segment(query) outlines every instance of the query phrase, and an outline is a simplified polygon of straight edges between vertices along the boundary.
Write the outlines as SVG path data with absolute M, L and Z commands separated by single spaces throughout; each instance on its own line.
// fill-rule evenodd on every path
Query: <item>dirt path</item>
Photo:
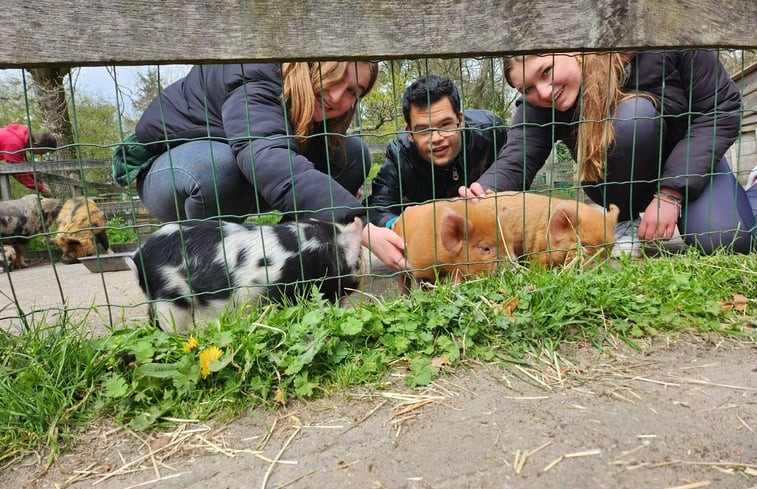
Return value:
M 60 265 L 43 264 L 0 274 L 0 329 L 15 330 L 20 327 L 16 303 L 31 321 L 45 317 L 48 322 L 54 322 L 64 306 L 74 322 L 86 317 L 96 334 L 104 333 L 106 324 L 123 324 L 123 321 L 146 319 L 146 307 L 137 306 L 144 300 L 134 275 L 131 271 L 108 272 L 103 274 L 92 273 L 83 264 Z
M 404 389 L 398 372 L 382 389 L 367 388 L 330 396 L 306 405 L 291 405 L 277 413 L 256 410 L 223 426 L 218 422 L 186 424 L 171 433 L 151 437 L 106 426 L 94 427 L 44 475 L 39 472 L 42 460 L 32 457 L 4 474 L 5 487 L 42 488 L 115 488 L 140 487 L 181 488 L 331 488 L 671 488 L 757 488 L 757 349 L 753 343 L 728 341 L 717 335 L 712 341 L 686 336 L 668 344 L 648 345 L 644 357 L 618 344 L 601 354 L 592 348 L 563 352 L 552 358 L 531 359 L 534 367 L 526 369 L 475 365 L 449 372 L 424 391 Z

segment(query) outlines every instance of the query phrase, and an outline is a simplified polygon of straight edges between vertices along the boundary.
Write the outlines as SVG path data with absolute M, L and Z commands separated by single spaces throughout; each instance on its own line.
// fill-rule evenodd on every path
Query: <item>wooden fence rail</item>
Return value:
M 43 160 L 32 163 L 4 164 L 0 162 L 0 200 L 10 200 L 10 182 L 9 177 L 14 174 L 30 172 L 35 172 L 40 180 L 47 183 L 54 178 L 63 182 L 72 187 L 71 194 L 81 194 L 83 185 L 88 185 L 90 190 L 113 192 L 119 190 L 115 182 L 111 183 L 88 182 L 84 179 L 84 175 L 78 175 L 85 170 L 100 169 L 110 169 L 110 160 Z M 75 173 L 77 176 L 59 177 L 59 172 Z
M 7 164 L 0 164 L 0 175 L 7 175 L 19 173 L 35 171 L 39 172 L 60 171 L 74 171 L 82 169 L 97 169 L 110 168 L 110 160 L 104 159 L 98 159 L 96 160 L 43 160 L 34 162 Z
M 598 50 L 689 46 L 754 48 L 757 4 L 754 0 L 571 0 L 520 0 L 502 1 L 480 0 L 386 0 L 367 2 L 337 0 L 225 0 L 219 3 L 202 0 L 37 0 L 33 2 L 9 2 L 3 6 L 4 19 L 0 27 L 3 40 L 20 40 L 0 44 L 0 68 L 11 67 L 121 65 L 238 61 L 269 61 L 326 59 L 375 59 L 479 56 L 518 52 L 579 50 Z

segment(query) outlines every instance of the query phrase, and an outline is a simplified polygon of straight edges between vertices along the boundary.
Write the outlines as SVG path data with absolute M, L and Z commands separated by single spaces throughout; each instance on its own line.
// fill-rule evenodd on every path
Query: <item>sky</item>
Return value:
M 76 90 L 90 95 L 102 97 L 116 104 L 116 83 L 106 67 L 82 67 L 77 75 L 75 75 L 73 80 Z M 133 93 L 139 78 L 139 74 L 147 73 L 147 66 L 117 66 L 115 70 L 118 84 L 124 93 Z M 161 77 L 165 76 L 167 80 L 173 81 L 184 75 L 189 70 L 189 65 L 167 65 L 161 67 Z M 6 69 L 0 71 L 0 79 L 10 76 L 21 77 L 21 69 Z M 129 99 L 124 99 L 120 102 L 125 104 L 128 112 L 131 108 Z
M 78 76 L 75 80 L 75 87 L 85 93 L 99 96 L 116 103 L 116 83 L 112 75 L 113 68 L 109 71 L 104 67 L 85 67 L 80 69 Z M 139 79 L 139 75 L 147 72 L 147 66 L 119 66 L 114 68 L 118 84 L 126 94 L 133 93 Z M 188 71 L 189 66 L 183 65 L 170 65 L 161 67 L 161 76 L 170 81 L 176 80 Z M 120 102 L 125 103 L 128 110 L 130 101 L 126 98 Z

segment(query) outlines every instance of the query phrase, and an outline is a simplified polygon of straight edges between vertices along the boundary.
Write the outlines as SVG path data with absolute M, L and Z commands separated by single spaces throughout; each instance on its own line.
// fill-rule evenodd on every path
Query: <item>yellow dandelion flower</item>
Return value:
M 183 347 L 183 351 L 187 353 L 189 353 L 199 347 L 199 343 L 197 339 L 193 336 L 190 336 L 187 341 Z
M 216 346 L 212 346 L 207 348 L 200 352 L 199 357 L 201 369 L 201 376 L 204 380 L 210 373 L 209 366 L 212 361 L 219 360 L 222 355 L 222 351 Z

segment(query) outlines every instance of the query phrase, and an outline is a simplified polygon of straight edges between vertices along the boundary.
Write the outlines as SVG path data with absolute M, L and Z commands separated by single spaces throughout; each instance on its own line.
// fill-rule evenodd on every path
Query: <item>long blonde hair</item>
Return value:
M 581 167 L 581 176 L 584 181 L 598 181 L 604 176 L 604 168 L 607 155 L 614 147 L 616 134 L 613 118 L 620 103 L 640 94 L 630 94 L 623 91 L 627 76 L 625 66 L 632 56 L 626 53 L 597 53 L 584 55 L 582 65 L 582 122 L 578 127 L 577 149 L 578 161 L 583 163 Z M 648 98 L 655 104 L 655 100 L 650 97 L 641 93 L 641 96 Z
M 577 140 L 577 159 L 579 163 L 581 179 L 585 181 L 599 181 L 604 173 L 604 166 L 607 154 L 612 151 L 615 141 L 615 131 L 613 121 L 619 102 L 638 96 L 646 97 L 656 105 L 656 100 L 646 94 L 624 93 L 623 88 L 627 77 L 625 66 L 633 56 L 628 53 L 597 53 L 581 55 L 575 59 L 581 66 L 582 75 L 581 94 L 581 122 L 578 127 Z M 509 75 L 516 61 L 525 61 L 526 57 L 506 57 L 504 61 L 504 71 L 511 86 Z
M 342 79 L 350 63 L 368 63 L 370 67 L 371 78 L 361 97 L 367 95 L 375 83 L 378 73 L 378 63 L 360 61 L 340 62 L 328 61 L 330 62 L 308 62 L 284 63 L 282 70 L 284 85 L 283 97 L 288 107 L 288 113 L 291 125 L 300 145 L 301 151 L 306 149 L 308 141 L 307 137 L 315 133 L 316 125 L 313 121 L 313 116 L 316 110 L 316 95 L 326 88 Z M 346 113 L 339 117 L 329 120 L 327 129 L 329 133 L 344 135 L 352 122 L 356 109 L 356 103 Z M 331 150 L 343 147 L 343 136 L 337 137 L 328 136 L 328 146 Z

